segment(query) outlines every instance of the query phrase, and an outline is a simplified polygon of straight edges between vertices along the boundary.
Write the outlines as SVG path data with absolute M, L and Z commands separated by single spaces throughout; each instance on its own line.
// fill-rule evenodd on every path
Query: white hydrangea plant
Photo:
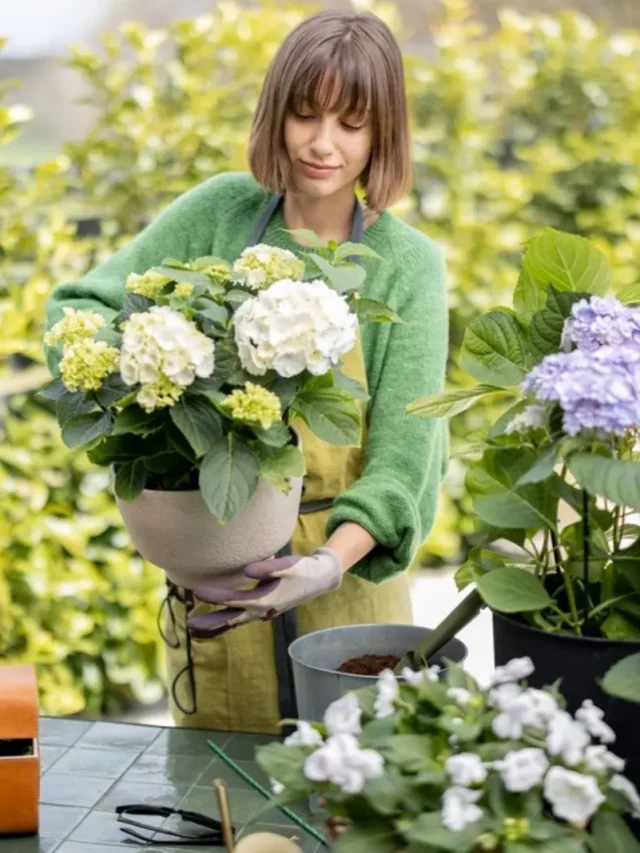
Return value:
M 453 663 L 441 674 L 432 668 L 399 680 L 390 670 L 381 674 L 375 687 L 348 693 L 328 707 L 322 722 L 298 721 L 296 731 L 282 742 L 259 748 L 256 759 L 270 778 L 279 803 L 291 803 L 320 794 L 328 824 L 339 822 L 343 830 L 335 848 L 343 853 L 367 848 L 398 853 L 405 850 L 468 853 L 545 853 L 599 853 L 605 840 L 608 849 L 639 853 L 640 848 L 624 819 L 640 819 L 640 797 L 633 783 L 623 775 L 625 762 L 609 749 L 616 739 L 599 708 L 587 700 L 574 716 L 567 712 L 560 692 L 530 688 L 524 679 L 534 672 L 531 659 L 519 658 L 496 670 L 491 683 L 483 688 Z
M 364 270 L 349 261 L 355 255 L 378 257 L 368 246 L 325 244 L 316 238 L 313 252 L 300 257 L 288 250 L 263 244 L 246 249 L 234 262 L 211 256 L 186 262 L 168 258 L 162 265 L 129 275 L 121 313 L 113 317 L 66 307 L 62 318 L 45 334 L 45 345 L 60 348 L 59 375 L 41 394 L 55 403 L 64 442 L 70 447 L 85 447 L 95 463 L 115 468 L 115 492 L 121 500 L 132 501 L 145 489 L 180 490 L 199 488 L 213 516 L 226 523 L 244 507 L 263 476 L 283 491 L 289 491 L 292 478 L 304 475 L 304 460 L 291 427 L 301 418 L 318 437 L 333 444 L 353 445 L 360 440 L 365 389 L 340 371 L 342 358 L 355 346 L 361 321 L 399 322 L 391 307 L 363 297 L 357 292 L 364 284 Z M 221 468 L 228 472 L 226 486 L 219 474 Z

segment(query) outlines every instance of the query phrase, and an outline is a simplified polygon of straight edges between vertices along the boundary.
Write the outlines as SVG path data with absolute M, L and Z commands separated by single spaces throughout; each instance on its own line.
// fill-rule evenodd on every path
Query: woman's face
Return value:
M 284 132 L 286 149 L 292 164 L 296 191 L 318 198 L 331 196 L 347 188 L 352 193 L 359 177 L 367 166 L 372 148 L 372 129 L 370 120 L 362 120 L 332 112 L 315 114 L 306 106 L 298 112 L 290 112 L 285 120 Z

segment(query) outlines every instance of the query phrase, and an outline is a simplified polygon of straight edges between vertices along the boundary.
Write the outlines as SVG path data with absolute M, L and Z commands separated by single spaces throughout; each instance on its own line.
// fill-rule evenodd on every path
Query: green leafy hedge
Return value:
M 445 244 L 449 266 L 452 347 L 448 382 L 455 387 L 466 382 L 456 363 L 464 329 L 478 312 L 512 299 L 522 245 L 546 225 L 592 237 L 614 265 L 617 282 L 634 285 L 640 258 L 640 138 L 636 132 L 640 115 L 640 35 L 635 32 L 612 34 L 575 12 L 530 18 L 503 11 L 499 28 L 488 36 L 474 19 L 468 0 L 445 0 L 443 17 L 433 29 L 434 51 L 427 57 L 404 53 L 414 131 L 415 190 L 398 208 L 398 213 Z M 44 298 L 56 283 L 75 278 L 125 243 L 179 193 L 218 171 L 246 168 L 246 137 L 264 71 L 287 30 L 313 10 L 308 5 L 267 2 L 251 9 L 225 2 L 210 15 L 176 23 L 160 34 L 131 23 L 106 36 L 99 52 L 73 47 L 70 62 L 86 84 L 96 119 L 87 136 L 27 175 L 0 168 L 0 381 L 7 391 L 16 352 L 37 364 L 19 377 L 23 387 L 39 386 Z M 435 527 L 419 559 L 458 559 L 473 540 L 474 522 L 463 486 L 464 466 L 452 463 Z M 82 668 L 70 650 L 65 660 L 46 670 L 75 691 L 74 707 L 118 704 L 127 697 L 102 660 L 103 685 L 92 691 L 83 683 Z M 45 654 L 22 646 L 16 601 L 31 562 L 26 555 L 20 571 L 0 572 L 0 601 L 12 601 L 8 627 L 3 620 L 0 653 L 15 658 Z M 64 486 L 55 503 L 57 515 L 68 520 L 83 516 L 76 496 L 79 459 L 57 444 Z M 494 405 L 476 406 L 457 421 L 453 447 L 473 452 L 473 435 L 501 411 Z M 155 636 L 155 604 L 161 579 L 150 573 L 139 602 L 146 637 Z M 0 515 L 4 551 L 32 548 L 13 539 L 9 498 L 1 494 Z M 0 144 L 15 135 L 26 115 L 22 109 L 0 107 Z M 153 684 L 159 645 L 138 661 L 140 683 Z M 61 533 L 48 530 L 56 549 L 57 571 L 73 558 Z M 103 605 L 82 592 L 76 605 L 99 624 Z M 135 558 L 131 551 L 116 545 L 110 553 L 126 575 Z M 133 619 L 130 600 L 117 583 L 115 593 L 122 618 Z M 103 494 L 99 512 L 121 531 L 110 496 Z M 370 5 L 402 35 L 393 5 Z M 23 431 L 10 440 L 16 453 L 36 438 L 22 421 Z M 55 710 L 58 693 L 42 679 L 44 707 Z M 44 584 L 36 596 L 42 606 L 39 625 L 51 618 Z M 111 640 L 125 659 L 134 629 L 121 641 Z M 32 474 L 21 473 L 22 488 L 30 488 Z M 52 633 L 58 640 L 66 635 L 63 625 Z M 12 404 L 18 418 L 22 398 Z

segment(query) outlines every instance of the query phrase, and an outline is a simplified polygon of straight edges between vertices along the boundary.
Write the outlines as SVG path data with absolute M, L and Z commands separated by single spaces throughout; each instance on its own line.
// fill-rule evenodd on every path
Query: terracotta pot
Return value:
M 0 834 L 36 833 L 38 829 L 38 813 L 40 770 L 40 762 L 38 738 L 38 699 L 35 667 L 27 665 L 0 666 Z
M 225 578 L 230 585 L 236 572 L 250 562 L 270 557 L 285 547 L 292 537 L 297 521 L 302 491 L 302 478 L 294 478 L 288 495 L 282 492 L 265 479 L 261 479 L 257 489 L 244 509 L 224 525 L 220 524 L 209 510 L 199 490 L 185 491 L 144 490 L 134 501 L 128 502 L 116 499 L 118 507 L 135 547 L 144 558 L 165 571 L 169 580 L 179 586 L 191 589 L 208 584 L 214 579 L 217 585 L 225 586 Z

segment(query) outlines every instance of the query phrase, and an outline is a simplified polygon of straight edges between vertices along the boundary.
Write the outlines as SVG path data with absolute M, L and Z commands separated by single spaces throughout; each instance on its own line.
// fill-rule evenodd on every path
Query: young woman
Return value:
M 331 9 L 305 20 L 287 36 L 268 71 L 253 123 L 249 149 L 251 173 L 219 174 L 179 198 L 128 246 L 81 280 L 59 286 L 48 300 L 47 327 L 59 320 L 64 306 L 98 311 L 110 319 L 120 310 L 128 274 L 141 273 L 170 255 L 186 261 L 209 253 L 234 261 L 246 246 L 260 242 L 299 251 L 303 248 L 287 230 L 309 228 L 324 239 L 364 241 L 384 259 L 363 261 L 367 274 L 364 295 L 392 304 L 404 323 L 366 325 L 354 349 L 345 357 L 343 371 L 366 386 L 369 394 L 361 447 L 336 447 L 320 441 L 301 425 L 307 472 L 303 503 L 291 547 L 292 554 L 247 567 L 246 584 L 259 583 L 255 590 L 169 589 L 164 625 L 174 718 L 178 724 L 224 730 L 279 733 L 278 720 L 296 714 L 286 648 L 295 635 L 342 624 L 413 621 L 406 570 L 432 524 L 448 449 L 445 421 L 410 417 L 404 413 L 408 402 L 442 389 L 448 343 L 445 274 L 441 252 L 427 236 L 400 221 L 386 209 L 409 190 L 411 171 L 407 107 L 400 49 L 388 27 L 373 14 Z M 367 203 L 357 202 L 357 187 L 361 188 Z M 49 352 L 49 364 L 55 373 L 55 357 Z

